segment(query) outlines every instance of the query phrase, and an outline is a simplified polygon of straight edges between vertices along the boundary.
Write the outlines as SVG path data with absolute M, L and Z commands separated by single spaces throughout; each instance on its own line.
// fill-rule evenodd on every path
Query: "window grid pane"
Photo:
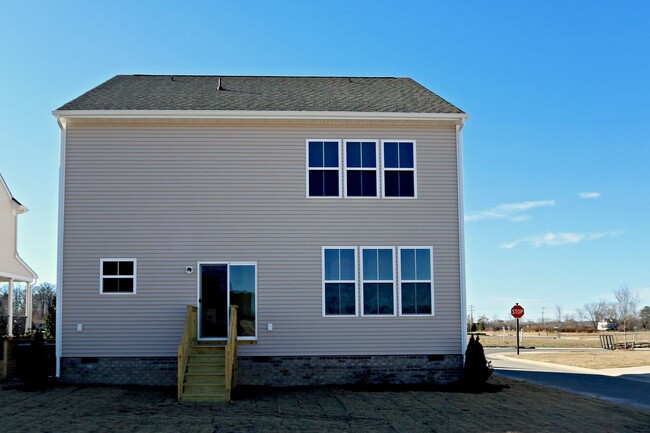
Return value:
M 407 248 L 400 250 L 400 266 L 401 310 L 402 314 L 409 315 L 431 315 L 433 311 L 433 304 L 432 293 L 433 281 L 431 259 L 431 248 Z
M 325 315 L 356 315 L 356 266 L 355 249 L 349 248 L 325 248 L 324 251 L 324 311 Z
M 340 197 L 340 182 L 339 143 L 335 141 L 309 141 L 307 146 L 308 174 L 308 197 Z
M 393 258 L 394 252 L 392 249 L 380 248 L 376 249 L 372 248 L 362 248 L 362 259 L 363 277 L 362 281 L 363 297 L 363 315 L 394 315 L 394 304 L 395 296 L 393 276 Z

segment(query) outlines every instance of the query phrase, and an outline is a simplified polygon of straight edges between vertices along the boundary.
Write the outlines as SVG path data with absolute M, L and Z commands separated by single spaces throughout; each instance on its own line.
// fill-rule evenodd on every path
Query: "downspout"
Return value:
M 465 352 L 467 345 L 467 325 L 466 302 L 466 287 L 465 264 L 465 250 L 464 227 L 463 175 L 463 160 L 462 131 L 466 119 L 461 119 L 460 124 L 456 126 L 457 173 L 458 195 L 458 212 L 460 268 L 460 286 L 461 316 L 460 320 L 461 332 L 461 352 L 464 360 Z
M 59 183 L 58 223 L 57 258 L 57 275 L 56 298 L 56 333 L 55 338 L 56 370 L 56 377 L 60 379 L 61 367 L 62 343 L 62 318 L 63 284 L 63 247 L 64 225 L 64 209 L 65 187 L 65 166 L 66 144 L 66 135 L 67 129 L 65 121 L 57 116 L 57 122 L 61 129 L 60 152 Z

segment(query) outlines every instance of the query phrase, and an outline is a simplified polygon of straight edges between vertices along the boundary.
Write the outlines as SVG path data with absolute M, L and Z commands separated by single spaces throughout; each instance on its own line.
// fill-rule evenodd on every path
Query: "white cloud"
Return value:
M 581 198 L 586 199 L 590 199 L 599 198 L 603 195 L 601 193 L 597 192 L 581 192 L 577 195 Z
M 526 237 L 507 243 L 501 244 L 500 248 L 511 249 L 521 244 L 527 244 L 535 248 L 542 246 L 559 246 L 569 244 L 575 244 L 586 241 L 594 240 L 606 237 L 614 237 L 622 235 L 624 231 L 609 231 L 611 232 L 591 233 L 573 233 L 569 232 L 549 233 L 542 235 Z
M 465 221 L 478 221 L 488 219 L 505 219 L 510 221 L 519 222 L 528 220 L 530 216 L 522 213 L 539 207 L 544 207 L 555 206 L 555 200 L 545 200 L 543 201 L 529 201 L 523 202 L 502 204 L 493 208 L 471 214 L 465 216 Z

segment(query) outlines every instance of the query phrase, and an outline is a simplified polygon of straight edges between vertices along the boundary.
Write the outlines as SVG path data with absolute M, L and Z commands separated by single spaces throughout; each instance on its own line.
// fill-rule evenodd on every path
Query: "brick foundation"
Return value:
M 294 356 L 280 357 L 246 356 L 238 358 L 238 385 L 285 386 L 299 386 L 345 384 L 448 384 L 460 381 L 462 370 L 462 355 L 379 355 L 369 356 L 348 355 L 344 356 Z M 110 358 L 61 358 L 61 380 L 70 383 L 125 384 L 176 386 L 177 362 L 175 357 L 114 357 Z
M 68 383 L 77 383 L 131 385 L 177 386 L 177 357 L 89 357 L 87 358 L 61 358 L 61 380 Z

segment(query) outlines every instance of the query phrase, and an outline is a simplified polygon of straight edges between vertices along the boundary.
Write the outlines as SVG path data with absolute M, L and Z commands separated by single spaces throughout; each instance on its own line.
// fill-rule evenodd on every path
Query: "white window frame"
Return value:
M 321 249 L 321 268 L 322 290 L 322 317 L 334 318 L 359 317 L 359 296 L 358 292 L 359 290 L 358 257 L 358 247 L 354 246 L 323 246 Z M 333 314 L 326 314 L 326 309 L 325 286 L 326 282 L 333 283 L 354 283 L 355 309 L 355 313 L 351 315 Z M 325 281 L 325 250 L 354 250 L 354 280 L 333 280 Z
M 399 315 L 407 317 L 430 317 L 435 315 L 434 284 L 434 262 L 433 247 L 429 246 L 400 246 L 397 251 L 398 269 L 398 275 L 397 275 L 399 287 Z M 430 283 L 431 293 L 431 314 L 404 314 L 402 310 L 402 283 Z M 430 254 L 431 280 L 402 280 L 402 271 L 401 254 L 402 250 L 407 250 L 410 249 L 429 250 Z
M 412 139 L 381 139 L 381 169 L 382 173 L 381 175 L 382 179 L 381 186 L 381 198 L 390 199 L 403 199 L 410 200 L 418 198 L 417 177 L 417 147 L 416 140 Z M 385 174 L 387 170 L 390 171 L 412 171 L 414 179 L 414 193 L 413 197 L 392 197 L 394 196 L 387 197 L 385 194 L 385 184 L 386 186 Z M 386 142 L 408 142 L 413 144 L 413 168 L 385 168 L 385 161 L 384 148 Z
M 397 288 L 397 270 L 395 254 L 396 248 L 393 246 L 361 246 L 359 255 L 360 267 L 360 313 L 362 317 L 393 317 L 398 315 Z M 393 284 L 393 314 L 365 314 L 364 309 L 364 283 L 387 283 L 390 282 Z M 363 252 L 366 250 L 387 250 L 391 250 L 392 257 L 393 279 L 391 280 L 364 280 L 363 263 Z
M 331 139 L 311 138 L 305 140 L 305 160 L 306 174 L 305 172 L 306 180 L 306 198 L 315 199 L 328 199 L 341 198 L 343 197 L 342 172 L 342 162 L 341 139 Z M 326 170 L 338 172 L 338 196 L 311 196 L 309 193 L 310 188 L 309 179 L 309 175 L 311 170 L 317 170 L 321 171 Z M 311 168 L 309 165 L 309 142 L 337 142 L 337 162 L 338 164 L 336 168 L 330 167 L 317 167 Z
M 380 171 L 380 164 L 379 151 L 380 141 L 376 139 L 345 139 L 342 151 L 343 159 L 343 164 L 344 170 L 343 170 L 344 196 L 345 198 L 360 199 L 373 199 L 380 198 L 380 187 L 379 183 Z M 348 170 L 353 171 L 374 171 L 376 175 L 376 196 L 348 196 L 348 190 L 347 175 Z M 375 168 L 353 167 L 347 167 L 347 148 L 348 142 L 373 142 L 375 145 Z
M 99 281 L 99 293 L 102 295 L 133 295 L 137 294 L 137 258 L 100 258 Z M 133 292 L 104 292 L 103 287 L 103 283 L 105 278 L 113 279 L 118 278 L 133 278 Z M 104 262 L 133 262 L 133 275 L 111 275 L 103 276 L 103 266 Z

